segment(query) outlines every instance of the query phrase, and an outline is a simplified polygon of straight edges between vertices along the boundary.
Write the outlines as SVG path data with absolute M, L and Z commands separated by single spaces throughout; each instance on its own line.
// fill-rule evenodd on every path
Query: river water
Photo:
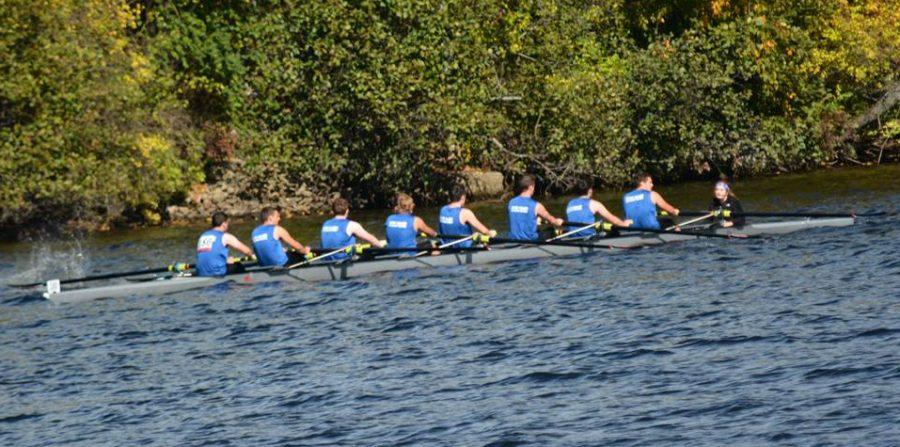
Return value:
M 900 165 L 872 169 L 853 169 L 741 182 L 735 186 L 747 210 L 884 211 L 886 216 L 862 219 L 854 227 L 815 230 L 756 240 L 704 240 L 608 254 L 377 275 L 353 281 L 315 284 L 302 288 L 280 284 L 222 287 L 155 298 L 135 298 L 56 306 L 31 293 L 0 286 L 0 446 L 82 445 L 475 445 L 897 445 L 900 441 L 900 270 L 898 216 L 900 197 Z M 76 241 L 0 245 L 0 282 L 135 268 L 190 259 L 196 228 L 121 231 Z M 703 209 L 710 195 L 707 183 L 659 187 L 666 198 L 683 209 Z M 489 224 L 504 228 L 498 201 L 473 205 Z M 288 228 L 308 242 L 321 218 L 288 221 Z M 384 212 L 367 212 L 356 217 L 377 231 Z M 616 193 L 598 195 L 618 211 Z M 250 226 L 240 224 L 235 233 L 246 240 Z M 551 211 L 562 209 L 563 200 L 550 200 Z M 422 215 L 433 220 L 434 210 L 420 210 Z

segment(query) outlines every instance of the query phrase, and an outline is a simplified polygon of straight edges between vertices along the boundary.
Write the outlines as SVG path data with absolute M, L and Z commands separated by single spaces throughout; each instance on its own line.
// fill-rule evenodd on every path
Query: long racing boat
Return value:
M 61 288 L 58 281 L 49 281 L 45 286 L 44 297 L 56 303 L 75 303 L 107 298 L 162 295 L 204 288 L 225 283 L 253 284 L 271 282 L 310 282 L 348 279 L 383 272 L 473 264 L 481 264 L 551 257 L 580 255 L 618 249 L 628 249 L 708 237 L 685 231 L 678 234 L 633 233 L 597 239 L 582 243 L 564 242 L 556 244 L 529 243 L 495 245 L 489 250 L 458 251 L 434 255 L 416 256 L 395 256 L 387 259 L 357 260 L 312 264 L 292 269 L 252 268 L 245 273 L 216 277 L 201 277 L 186 275 L 173 275 L 145 278 L 132 278 L 131 281 L 96 287 Z M 809 219 L 780 222 L 752 223 L 739 228 L 719 228 L 708 232 L 724 236 L 753 236 L 782 234 L 819 227 L 841 227 L 853 225 L 855 220 L 852 216 L 839 218 Z

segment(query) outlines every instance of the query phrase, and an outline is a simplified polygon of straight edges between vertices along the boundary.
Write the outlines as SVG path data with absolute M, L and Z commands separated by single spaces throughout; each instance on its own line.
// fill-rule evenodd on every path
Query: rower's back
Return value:
M 538 240 L 536 209 L 538 202 L 531 198 L 519 195 L 510 200 L 508 204 L 509 237 L 512 239 L 523 240 Z
M 661 227 L 657 219 L 657 214 L 656 207 L 652 199 L 652 191 L 639 188 L 623 195 L 623 207 L 625 211 L 626 219 L 633 220 L 632 228 L 653 229 L 660 229 Z

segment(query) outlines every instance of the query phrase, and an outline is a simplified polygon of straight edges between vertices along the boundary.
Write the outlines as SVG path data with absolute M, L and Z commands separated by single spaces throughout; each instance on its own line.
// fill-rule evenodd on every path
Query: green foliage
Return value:
M 150 62 L 128 39 L 127 30 L 135 25 L 135 12 L 124 2 L 107 1 L 79 2 L 57 0 L 36 2 L 24 1 L 4 2 L 0 22 L 0 103 L 2 118 L 0 133 L 0 174 L 3 184 L 0 194 L 0 222 L 17 223 L 38 220 L 68 219 L 74 217 L 115 216 L 144 207 L 156 208 L 161 202 L 174 198 L 190 183 L 202 179 L 191 151 L 192 130 L 185 124 L 178 105 L 167 90 L 173 87 L 157 77 Z
M 29 221 L 49 209 L 80 209 L 112 217 L 177 201 L 188 186 L 229 159 L 243 170 L 247 184 L 242 194 L 263 199 L 304 186 L 323 196 L 342 191 L 360 203 L 379 204 L 401 189 L 425 201 L 438 199 L 458 173 L 468 167 L 498 169 L 510 176 L 529 171 L 541 174 L 551 188 L 564 189 L 578 176 L 599 176 L 606 185 L 622 185 L 636 169 L 648 169 L 670 179 L 725 173 L 747 175 L 806 168 L 858 155 L 844 140 L 850 118 L 864 112 L 900 72 L 900 2 L 825 0 L 750 2 L 741 0 L 671 1 L 482 0 L 478 1 L 395 0 L 251 1 L 178 0 L 141 3 L 148 9 L 136 10 L 123 0 L 49 0 L 40 2 L 6 1 L 0 7 L 0 173 L 3 177 L 0 223 Z M 879 132 L 861 131 L 862 140 L 897 140 L 892 123 Z

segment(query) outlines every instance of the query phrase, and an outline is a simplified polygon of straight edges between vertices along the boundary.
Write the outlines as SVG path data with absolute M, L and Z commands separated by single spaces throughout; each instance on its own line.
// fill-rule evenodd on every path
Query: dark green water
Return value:
M 900 165 L 887 165 L 873 168 L 848 168 L 754 179 L 734 182 L 733 187 L 747 211 L 783 211 L 812 210 L 826 202 L 833 211 L 835 202 L 843 201 L 847 212 L 859 209 L 859 203 L 870 204 L 874 193 L 900 193 Z M 83 247 L 99 247 L 115 244 L 168 240 L 173 242 L 172 253 L 165 257 L 167 262 L 172 259 L 189 260 L 193 257 L 194 238 L 205 228 L 201 225 L 186 227 L 150 228 L 119 230 L 91 235 L 78 246 Z M 692 182 L 670 185 L 657 185 L 656 189 L 671 203 L 682 210 L 705 210 L 712 195 L 710 182 Z M 303 244 L 318 243 L 320 224 L 330 216 L 302 216 L 284 220 L 282 224 Z M 484 223 L 502 232 L 506 227 L 505 201 L 491 200 L 472 203 L 468 205 Z M 390 210 L 351 210 L 351 217 L 377 236 L 383 235 L 383 223 Z M 598 191 L 594 196 L 617 215 L 622 216 L 621 196 L 625 191 Z M 563 217 L 565 205 L 572 196 L 564 196 L 556 198 L 540 198 L 551 213 Z M 245 242 L 249 242 L 249 234 L 256 222 L 247 221 L 233 223 L 231 232 Z M 35 250 L 35 244 L 8 243 L 0 245 L 0 252 L 15 253 Z M 436 226 L 438 207 L 423 207 L 416 210 L 416 214 L 422 217 L 431 225 Z M 45 248 L 71 248 L 72 243 L 48 243 L 41 245 Z

